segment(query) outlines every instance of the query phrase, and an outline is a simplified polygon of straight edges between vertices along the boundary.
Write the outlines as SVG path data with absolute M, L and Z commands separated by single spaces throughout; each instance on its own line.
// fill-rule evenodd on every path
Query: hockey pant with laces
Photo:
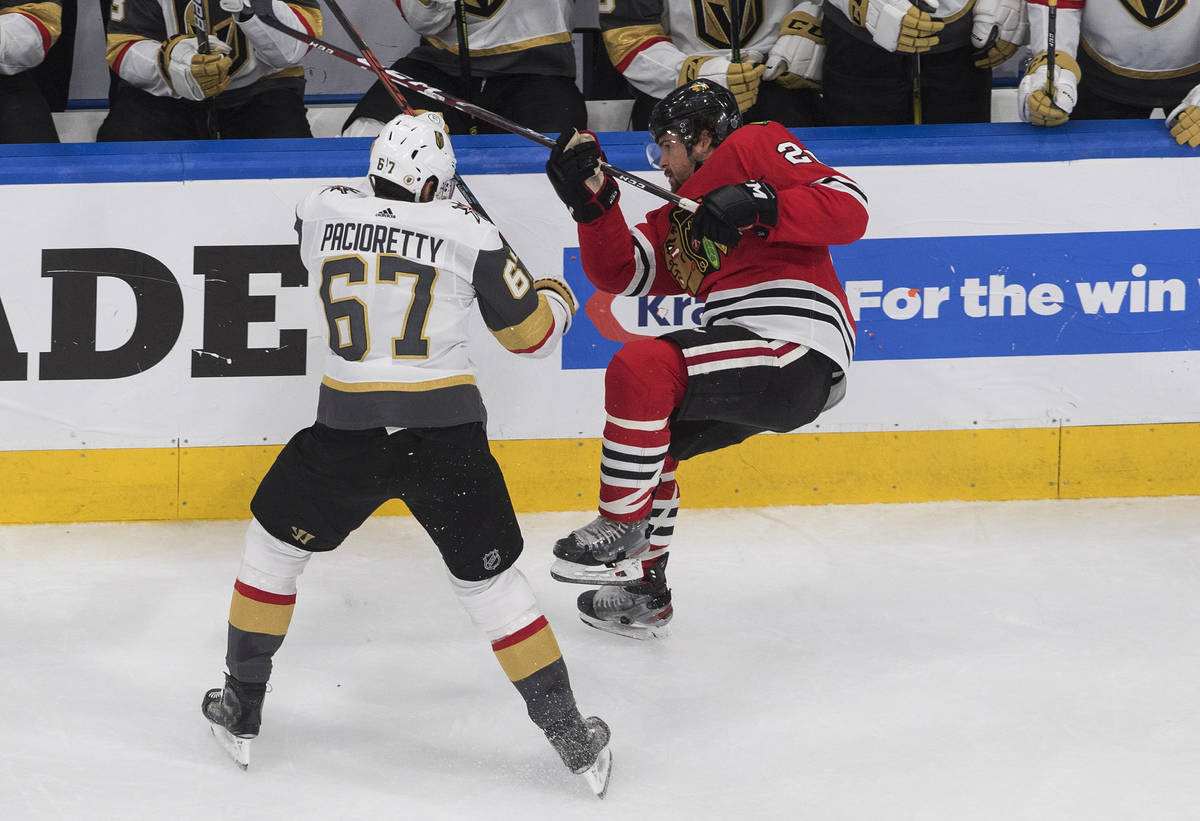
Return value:
M 824 408 L 830 392 L 835 367 L 830 359 L 797 343 L 766 340 L 745 329 L 728 325 L 677 331 L 658 338 L 628 342 L 611 360 L 605 375 L 606 421 L 602 438 L 600 514 L 618 521 L 632 522 L 653 514 L 652 556 L 661 555 L 669 546 L 680 495 L 674 472 L 678 461 L 736 444 L 759 432 L 792 430 L 812 421 Z

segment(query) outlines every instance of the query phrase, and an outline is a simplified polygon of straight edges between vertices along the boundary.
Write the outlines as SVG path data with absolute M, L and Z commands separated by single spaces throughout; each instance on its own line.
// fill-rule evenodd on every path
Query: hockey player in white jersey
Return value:
M 586 126 L 587 110 L 583 94 L 576 84 L 576 57 L 572 36 L 575 0 L 467 0 L 394 0 L 405 24 L 421 37 L 418 46 L 394 62 L 390 68 L 538 131 L 553 133 Z M 377 81 L 363 95 L 343 124 L 342 136 L 376 136 L 384 122 L 397 113 L 397 106 L 384 85 Z M 497 126 L 471 118 L 439 101 L 413 91 L 407 101 L 416 108 L 442 112 L 452 133 L 503 133 Z M 461 9 L 466 38 L 460 37 L 458 10 Z M 467 54 L 464 60 L 461 40 L 466 40 Z
M 43 63 L 50 48 L 58 40 L 62 30 L 62 0 L 45 0 L 30 2 L 18 0 L 0 0 L 0 143 L 55 142 L 59 140 L 49 106 L 34 76 L 34 70 Z
M 691 0 L 609 0 L 600 4 L 601 33 L 610 61 L 637 93 L 630 122 L 633 130 L 647 129 L 651 107 L 681 84 L 701 78 L 728 88 L 734 95 L 745 121 L 774 120 L 790 127 L 821 125 L 820 92 L 824 43 L 819 2 L 815 0 L 747 0 L 738 6 L 726 0 L 698 3 Z
M 331 185 L 311 193 L 296 209 L 300 249 L 327 320 L 328 344 L 315 424 L 297 433 L 280 453 L 251 500 L 252 517 L 229 613 L 225 685 L 206 692 L 201 708 L 219 739 L 243 768 L 249 764 L 249 743 L 259 732 L 263 702 L 275 655 L 290 625 L 299 577 L 313 553 L 333 550 L 387 499 L 401 498 L 443 555 L 452 588 L 477 628 L 487 636 L 499 663 L 525 701 L 528 713 L 567 765 L 603 798 L 610 770 L 609 729 L 602 719 L 580 715 L 558 644 L 525 577 L 514 565 L 524 546 L 503 476 L 489 449 L 484 424 L 485 411 L 469 355 L 467 321 L 476 309 L 497 339 L 512 352 L 538 358 L 552 352 L 569 327 L 576 304 L 562 279 L 533 279 L 490 221 L 453 199 L 456 160 L 440 114 L 418 116 L 401 115 L 388 122 L 372 147 L 369 176 L 362 186 Z
M 989 122 L 991 114 L 992 69 L 1013 56 L 1029 35 L 1024 0 L 823 0 L 827 52 L 824 89 L 828 125 L 876 125 L 969 122 Z
M 1046 0 L 1029 0 L 1030 40 L 1034 55 L 1018 88 L 1018 112 L 1022 121 L 1051 128 L 1072 119 L 1147 119 L 1160 106 L 1166 114 L 1166 126 L 1178 143 L 1200 148 L 1200 5 L 1193 3 L 1086 2 L 1082 0 L 1058 0 L 1055 18 L 1053 77 L 1049 78 L 1049 30 L 1050 10 Z

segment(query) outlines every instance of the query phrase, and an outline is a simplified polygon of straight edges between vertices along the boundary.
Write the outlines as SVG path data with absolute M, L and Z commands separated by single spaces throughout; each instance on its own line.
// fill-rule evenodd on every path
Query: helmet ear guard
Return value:
M 408 193 L 416 201 L 420 201 L 427 181 L 436 180 L 433 199 L 448 199 L 454 194 L 456 161 L 450 139 L 441 115 L 435 112 L 426 112 L 419 115 L 400 114 L 385 125 L 372 145 L 368 174 L 377 195 L 391 194 L 397 188 Z
M 713 144 L 719 144 L 734 130 L 742 125 L 742 117 L 733 93 L 719 84 L 705 79 L 698 79 L 677 87 L 653 107 L 649 120 L 649 131 L 654 141 L 658 142 L 665 133 L 670 132 L 677 134 L 689 148 L 694 145 L 701 131 L 706 130 L 712 134 Z

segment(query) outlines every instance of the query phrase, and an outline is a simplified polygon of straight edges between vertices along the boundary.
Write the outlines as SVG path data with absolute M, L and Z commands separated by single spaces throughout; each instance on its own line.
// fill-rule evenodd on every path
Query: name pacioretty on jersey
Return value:
M 432 264 L 437 264 L 437 256 L 445 240 L 412 230 L 369 223 L 351 222 L 330 222 L 324 226 L 320 251 L 351 251 L 369 253 L 399 254 L 406 257 L 426 259 Z

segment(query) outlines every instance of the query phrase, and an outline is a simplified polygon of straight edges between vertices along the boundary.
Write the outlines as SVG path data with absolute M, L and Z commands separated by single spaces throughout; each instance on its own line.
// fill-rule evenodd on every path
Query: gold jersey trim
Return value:
M 619 65 L 632 53 L 648 41 L 655 38 L 663 38 L 667 36 L 661 24 L 647 24 L 649 25 L 627 26 L 602 32 L 602 38 L 611 63 L 615 66 Z
M 1159 80 L 1183 77 L 1200 71 L 1200 63 L 1181 68 L 1157 71 L 1140 70 L 1121 67 L 1114 64 L 1104 58 L 1099 54 L 1081 37 L 1080 45 L 1091 59 L 1113 74 L 1131 79 L 1142 80 Z
M 512 53 L 546 46 L 571 42 L 571 35 L 567 32 L 560 32 L 554 34 L 541 36 L 530 39 L 483 49 L 469 48 L 470 56 L 481 57 Z M 457 44 L 449 44 L 430 36 L 425 39 L 438 49 L 457 55 L 459 50 Z
M 62 31 L 61 15 L 62 11 L 58 4 L 46 2 L 34 2 L 8 7 L 2 13 L 22 13 L 35 18 L 45 26 L 50 35 L 52 44 L 57 41 Z
M 528 317 L 517 325 L 492 331 L 495 338 L 509 351 L 518 352 L 527 350 L 542 342 L 553 326 L 554 318 L 545 296 L 538 294 L 539 307 Z
M 320 37 L 323 33 L 323 17 L 320 9 L 291 3 L 288 3 L 289 8 L 301 18 L 311 31 L 313 36 Z
M 115 68 L 114 62 L 127 46 L 135 42 L 142 41 L 148 41 L 155 42 L 149 38 L 141 35 L 131 34 L 117 34 L 109 33 L 106 39 L 106 59 L 110 66 Z
M 470 375 L 461 375 L 420 382 L 390 382 L 386 381 L 366 382 L 342 382 L 327 375 L 322 378 L 322 384 L 331 389 L 348 393 L 360 393 L 384 391 L 403 392 L 424 392 L 462 385 L 476 385 L 474 377 Z
M 304 67 L 300 65 L 296 65 L 281 70 L 272 74 L 268 75 L 265 79 L 287 78 L 294 77 L 303 77 L 305 72 Z

